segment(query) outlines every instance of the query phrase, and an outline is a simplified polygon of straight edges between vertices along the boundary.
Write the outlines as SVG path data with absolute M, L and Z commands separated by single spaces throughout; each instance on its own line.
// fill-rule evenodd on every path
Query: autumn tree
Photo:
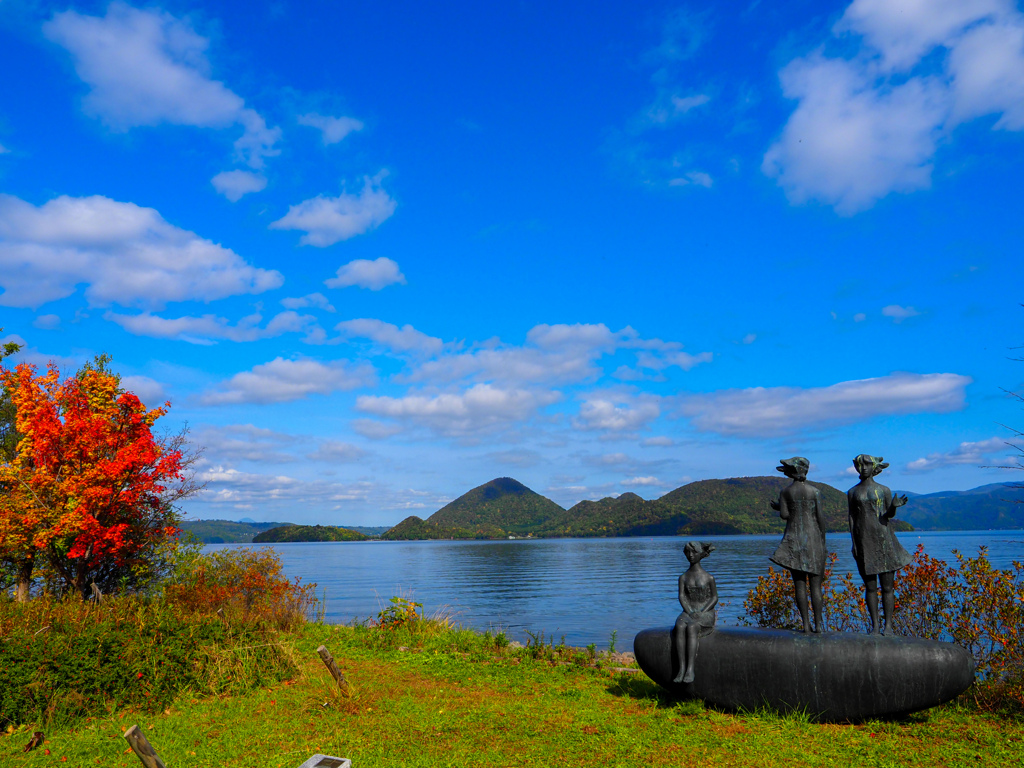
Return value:
M 16 413 L 7 388 L 0 381 L 0 465 L 12 462 L 16 455 L 18 442 L 20 438 L 15 425 Z M 15 579 L 16 568 L 14 563 L 0 556 L 0 591 L 5 591 L 10 588 Z M 20 351 L 21 346 L 15 342 L 8 341 L 0 349 L 0 361 Z M 0 497 L 8 491 L 0 481 Z
M 17 566 L 17 599 L 27 599 L 35 570 L 42 566 L 55 575 L 60 592 L 75 590 L 85 597 L 93 581 L 106 591 L 147 570 L 147 561 L 165 540 L 176 533 L 173 501 L 195 490 L 183 477 L 182 439 L 160 442 L 152 433 L 154 423 L 166 413 L 166 407 L 147 409 L 134 394 L 121 390 L 118 377 L 106 368 L 109 358 L 102 357 L 63 382 L 53 363 L 43 375 L 28 363 L 0 372 L 0 378 L 16 410 L 16 429 L 21 436 L 14 459 L 0 465 L 0 556 Z

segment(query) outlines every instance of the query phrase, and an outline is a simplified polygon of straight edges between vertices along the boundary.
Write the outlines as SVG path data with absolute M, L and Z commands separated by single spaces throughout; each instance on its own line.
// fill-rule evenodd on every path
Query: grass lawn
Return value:
M 280 637 L 300 668 L 296 679 L 244 695 L 207 698 L 180 697 L 172 707 L 158 714 L 120 711 L 100 714 L 68 730 L 47 732 L 44 745 L 30 753 L 21 752 L 35 726 L 25 726 L 0 738 L 0 763 L 7 768 L 38 766 L 139 766 L 121 734 L 137 722 L 169 768 L 216 766 L 295 768 L 315 752 L 350 757 L 355 768 L 398 766 L 792 766 L 1024 766 L 1024 722 L 1020 718 L 986 714 L 960 706 L 943 706 L 902 720 L 851 725 L 816 725 L 799 716 L 779 716 L 767 713 L 728 714 L 668 698 L 642 674 L 561 661 L 570 654 L 531 654 L 529 649 L 501 648 L 468 631 L 448 630 L 434 637 L 382 638 L 379 629 L 309 624 Z M 329 648 L 352 686 L 350 696 L 342 696 L 314 651 L 321 642 Z

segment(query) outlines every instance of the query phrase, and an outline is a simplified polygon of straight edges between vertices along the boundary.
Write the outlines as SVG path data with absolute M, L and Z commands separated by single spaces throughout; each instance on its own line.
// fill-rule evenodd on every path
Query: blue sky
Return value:
M 692 479 L 772 474 L 780 457 L 810 457 L 813 479 L 849 488 L 856 453 L 885 456 L 888 485 L 924 493 L 1016 479 L 1010 443 L 1024 413 L 1004 392 L 1024 389 L 1023 341 L 1024 10 L 1012 0 L 876 0 L 759 3 L 406 3 L 282 2 L 50 3 L 0 0 L 0 326 L 27 346 L 20 359 L 70 370 L 102 351 L 147 404 L 171 400 L 168 429 L 190 426 L 206 491 L 185 506 L 190 516 L 370 525 L 427 515 L 461 492 L 497 476 L 512 476 L 564 505 L 630 490 L 654 498 Z

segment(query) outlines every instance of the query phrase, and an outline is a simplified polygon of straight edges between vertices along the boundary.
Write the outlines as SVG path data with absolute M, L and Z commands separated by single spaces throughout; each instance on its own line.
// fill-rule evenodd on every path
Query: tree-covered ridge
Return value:
M 754 534 L 781 533 L 786 524 L 769 505 L 790 481 L 782 477 L 749 477 L 699 481 L 685 485 L 656 500 L 645 500 L 633 492 L 596 501 L 584 500 L 566 510 L 511 478 L 499 478 L 474 489 L 444 507 L 426 520 L 411 515 L 380 538 L 392 540 L 505 538 L 509 535 L 543 537 L 593 537 Z M 821 492 L 827 531 L 847 531 L 847 501 L 845 493 L 825 484 L 811 483 Z M 896 519 L 897 530 L 912 529 L 904 520 Z
M 505 538 L 508 534 L 503 530 L 491 525 L 482 525 L 472 529 L 459 526 L 446 526 L 438 525 L 430 520 L 424 520 L 416 516 L 409 516 L 391 529 L 379 536 L 384 540 L 424 540 L 447 539 L 488 539 Z
M 660 535 L 666 518 L 670 516 L 670 512 L 659 500 L 645 500 L 635 493 L 628 492 L 616 497 L 607 497 L 597 501 L 585 500 L 578 503 L 568 510 L 558 519 L 553 520 L 541 535 L 575 537 L 607 537 L 641 535 Z M 668 535 L 675 534 L 674 528 Z
M 781 533 L 785 528 L 785 523 L 769 505 L 791 481 L 781 476 L 758 476 L 725 479 L 703 480 L 687 484 L 663 496 L 659 501 L 671 511 L 673 518 L 681 522 L 679 534 L 756 534 Z M 848 507 L 846 493 L 826 484 L 810 482 L 821 493 L 826 531 L 846 531 L 848 526 Z
M 929 494 L 912 496 L 905 507 L 897 513 L 919 530 L 962 530 L 1017 529 L 1024 528 L 1024 504 L 1019 503 L 1023 492 L 1017 483 L 997 483 L 983 486 L 966 491 L 947 491 Z
M 256 535 L 272 528 L 295 525 L 289 522 L 239 522 L 224 520 L 190 520 L 181 522 L 179 526 L 183 533 L 190 533 L 204 543 L 251 543 Z
M 265 531 L 254 536 L 253 543 L 315 542 L 358 541 L 366 541 L 369 537 L 356 531 L 338 526 L 308 525 L 286 525 Z
M 492 480 L 467 492 L 432 515 L 427 521 L 437 526 L 448 528 L 461 528 L 473 531 L 495 529 L 505 535 L 511 534 L 524 535 L 536 532 L 548 524 L 550 520 L 564 514 L 565 510 L 554 502 L 511 478 L 503 477 Z

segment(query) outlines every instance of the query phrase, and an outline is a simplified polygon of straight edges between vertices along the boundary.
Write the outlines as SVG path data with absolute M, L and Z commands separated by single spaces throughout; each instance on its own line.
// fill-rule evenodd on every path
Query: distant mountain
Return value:
M 250 543 L 258 533 L 275 527 L 291 525 L 293 523 L 279 522 L 267 522 L 263 523 L 245 522 L 238 522 L 223 520 L 191 520 L 182 522 L 180 526 L 184 533 L 191 533 L 204 543 Z
M 689 483 L 661 497 L 658 501 L 670 510 L 673 516 L 665 522 L 679 521 L 678 533 L 695 535 L 783 533 L 786 524 L 769 505 L 791 481 L 782 476 L 757 476 L 752 477 L 706 480 Z M 847 530 L 848 509 L 846 493 L 826 484 L 810 482 L 821 493 L 826 531 Z
M 246 519 L 238 522 L 223 520 L 195 520 L 183 521 L 180 525 L 184 533 L 191 533 L 204 543 L 252 543 L 258 534 L 275 528 L 295 526 L 296 524 L 288 522 L 256 522 Z M 345 526 L 348 530 L 355 531 L 365 536 L 374 537 L 388 530 L 387 526 L 372 527 L 356 526 Z
M 364 541 L 368 539 L 366 535 L 350 529 L 336 526 L 328 526 L 316 525 L 312 526 L 298 525 L 285 525 L 287 526 L 276 527 L 257 534 L 253 539 L 253 543 L 313 542 Z
M 409 516 L 392 528 L 379 536 L 383 540 L 422 540 L 445 539 L 491 539 L 504 538 L 508 535 L 502 529 L 489 525 L 482 525 L 473 530 L 458 526 L 441 526 L 429 520 L 424 520 L 416 516 Z
M 699 481 L 683 486 L 656 500 L 645 500 L 633 492 L 595 501 L 585 500 L 566 510 L 511 478 L 499 478 L 473 489 L 424 520 L 415 516 L 408 517 L 381 537 L 388 540 L 431 539 L 503 538 L 511 535 L 545 537 L 596 537 L 765 533 L 781 533 L 786 525 L 769 505 L 789 481 L 781 477 L 754 477 Z M 846 530 L 847 510 L 845 493 L 825 484 L 813 484 L 822 492 L 827 531 Z M 900 529 L 911 527 L 898 521 Z
M 525 534 L 535 532 L 551 519 L 564 515 L 565 509 L 512 478 L 504 477 L 492 480 L 467 492 L 442 508 L 428 518 L 429 522 L 442 527 L 472 530 L 497 529 L 507 534 Z
M 665 521 L 672 516 L 671 510 L 658 500 L 645 500 L 634 493 L 628 492 L 616 497 L 606 497 L 598 501 L 584 500 L 571 507 L 560 519 L 555 520 L 543 531 L 544 535 L 576 537 L 600 537 L 650 535 L 662 535 L 662 528 L 669 536 L 675 533 L 671 522 L 666 529 Z M 675 524 L 676 529 L 681 524 Z
M 922 530 L 956 530 L 1019 529 L 1024 527 L 1024 490 L 1015 483 L 996 483 L 982 486 L 965 491 L 946 491 L 912 497 L 898 515 L 913 524 L 915 528 Z

